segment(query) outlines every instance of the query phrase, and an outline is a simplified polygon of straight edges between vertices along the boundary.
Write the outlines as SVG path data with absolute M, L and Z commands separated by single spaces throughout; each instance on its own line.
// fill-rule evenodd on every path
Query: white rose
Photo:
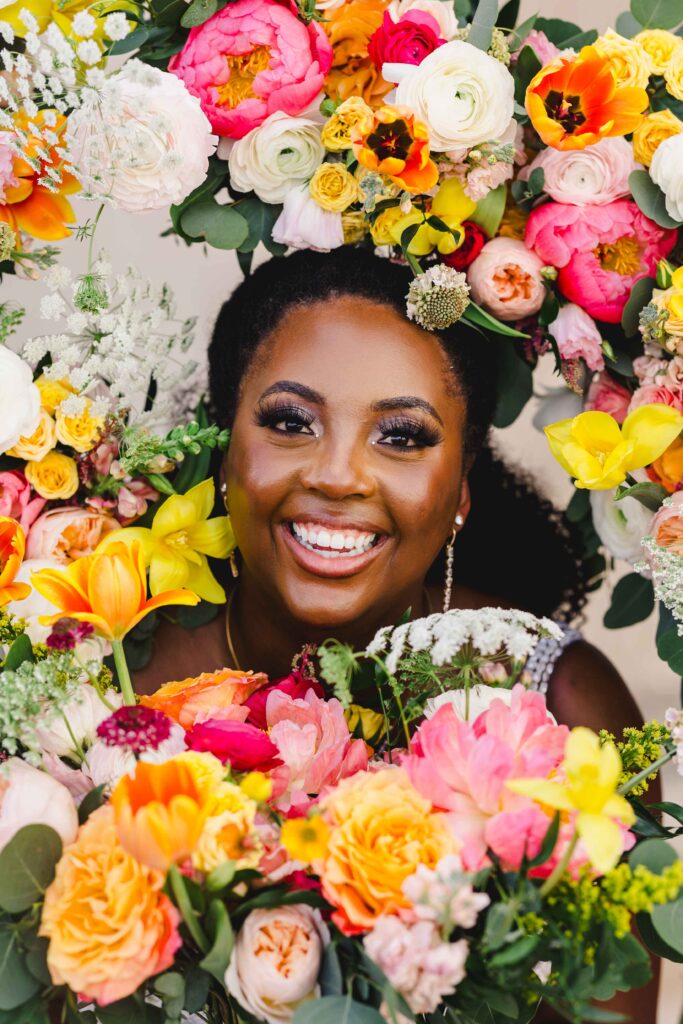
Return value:
M 20 437 L 30 437 L 38 426 L 40 415 L 40 394 L 33 381 L 33 374 L 30 366 L 15 353 L 4 345 L 0 344 L 0 455 L 18 443 Z
M 320 992 L 317 982 L 324 947 L 329 943 L 329 932 L 318 910 L 301 904 L 270 909 L 258 909 L 249 914 L 237 936 L 232 956 L 225 977 L 226 989 L 248 1012 L 270 1024 L 290 1022 L 299 1004 L 319 996 Z
M 282 211 L 274 225 L 272 235 L 274 241 L 299 249 L 312 249 L 325 252 L 343 245 L 344 238 L 341 214 L 326 211 L 320 208 L 311 196 L 307 185 L 291 188 L 285 198 Z
M 116 208 L 138 213 L 164 209 L 183 200 L 206 179 L 209 157 L 214 153 L 217 140 L 197 98 L 190 94 L 181 79 L 132 58 L 97 90 L 87 93 L 84 104 L 69 116 L 66 135 L 69 158 L 77 176 L 87 190 L 99 198 L 110 200 Z
M 274 204 L 282 203 L 293 185 L 307 183 L 323 159 L 325 152 L 321 139 L 321 128 L 314 121 L 303 117 L 292 117 L 278 110 L 262 123 L 233 144 L 228 159 L 231 183 L 236 190 L 242 192 L 254 191 L 263 202 Z
M 468 709 L 466 711 L 466 693 L 464 689 L 458 689 L 445 692 L 427 700 L 424 711 L 425 717 L 430 720 L 440 708 L 446 705 L 452 706 L 458 718 L 464 721 L 474 721 L 480 714 L 488 709 L 494 699 L 499 699 L 509 706 L 512 700 L 512 690 L 483 684 L 476 684 L 469 689 Z
M 11 757 L 0 771 L 0 851 L 21 828 L 33 824 L 42 824 L 53 828 L 60 836 L 64 844 L 74 841 L 78 828 L 78 817 L 73 799 L 67 788 L 43 771 L 31 766 L 19 758 Z
M 446 0 L 393 0 L 387 9 L 395 22 L 399 21 L 401 17 L 410 10 L 422 11 L 431 15 L 438 22 L 441 37 L 447 41 L 453 39 L 458 30 L 458 22 L 452 4 Z M 320 2 L 315 6 L 320 7 Z
M 505 132 L 513 115 L 514 101 L 514 85 L 512 75 L 502 63 L 467 42 L 453 40 L 433 51 L 418 65 L 388 63 L 383 65 L 382 74 L 387 81 L 398 83 L 395 103 L 411 108 L 419 119 L 428 125 L 431 150 L 456 156 L 483 142 L 499 139 Z
M 641 545 L 642 538 L 648 534 L 653 514 L 635 498 L 626 497 L 618 502 L 614 500 L 616 490 L 589 491 L 594 527 L 600 539 L 612 556 L 633 563 L 643 559 L 644 551 Z
M 650 168 L 650 174 L 653 180 L 665 194 L 665 203 L 668 214 L 677 221 L 683 221 L 683 132 L 662 141 L 654 154 Z
M 84 750 L 95 742 L 97 726 L 108 717 L 112 712 L 94 687 L 87 683 L 83 683 L 74 697 L 61 707 L 63 714 L 37 726 L 36 735 L 41 750 L 62 757 L 78 757 L 76 745 Z M 112 708 L 119 708 L 122 703 L 122 696 L 111 689 L 104 694 Z

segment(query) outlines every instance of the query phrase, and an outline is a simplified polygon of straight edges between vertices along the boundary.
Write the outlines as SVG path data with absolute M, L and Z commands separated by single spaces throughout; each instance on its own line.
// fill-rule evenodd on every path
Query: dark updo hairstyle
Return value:
M 537 493 L 531 480 L 510 470 L 486 445 L 496 401 L 496 342 L 463 320 L 437 334 L 452 368 L 467 410 L 465 439 L 466 453 L 473 465 L 469 475 L 473 508 L 455 546 L 455 574 L 457 583 L 521 608 L 571 622 L 585 603 L 588 581 L 581 557 L 581 539 L 563 515 Z M 342 296 L 358 297 L 389 306 L 405 317 L 405 297 L 413 274 L 408 268 L 377 257 L 369 250 L 345 246 L 328 253 L 305 251 L 267 261 L 239 285 L 219 312 L 209 350 L 209 386 L 212 417 L 223 427 L 231 426 L 239 398 L 241 383 L 261 343 L 275 330 L 286 311 Z M 430 579 L 443 579 L 443 559 L 438 559 L 430 573 Z

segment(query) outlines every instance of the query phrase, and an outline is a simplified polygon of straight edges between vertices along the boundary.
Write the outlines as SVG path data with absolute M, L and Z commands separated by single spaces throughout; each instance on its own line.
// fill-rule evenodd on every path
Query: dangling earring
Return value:
M 446 571 L 444 588 L 443 611 L 447 612 L 450 608 L 453 580 L 454 545 L 458 531 L 464 524 L 464 517 L 458 513 L 455 518 L 454 524 L 450 538 L 446 546 Z
M 228 558 L 233 578 L 239 578 L 239 569 L 235 556 L 236 548 L 230 552 Z M 220 490 L 228 519 L 230 519 L 230 515 L 227 500 L 227 484 L 225 481 L 221 483 Z

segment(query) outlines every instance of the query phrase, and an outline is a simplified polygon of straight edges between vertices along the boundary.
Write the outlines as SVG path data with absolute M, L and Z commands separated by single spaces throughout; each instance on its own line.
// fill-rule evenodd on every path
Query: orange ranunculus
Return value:
M 144 706 L 162 712 L 188 730 L 198 723 L 211 719 L 237 718 L 244 720 L 248 711 L 240 707 L 254 692 L 268 682 L 266 674 L 240 670 L 223 669 L 212 672 L 203 673 L 197 677 L 166 683 L 150 696 L 143 696 L 140 701 Z
M 65 616 L 91 624 L 99 635 L 111 641 L 119 641 L 152 610 L 168 605 L 196 605 L 200 599 L 188 589 L 167 590 L 150 599 L 146 599 L 146 578 L 144 560 L 139 543 L 134 543 L 130 548 L 122 543 L 117 543 L 73 562 L 63 570 L 51 569 L 40 570 L 32 575 L 32 583 L 37 591 L 58 607 L 58 613 L 40 618 L 43 624 L 50 624 Z
M 351 137 L 354 154 L 361 165 L 387 177 L 404 189 L 412 193 L 427 192 L 438 183 L 438 168 L 430 157 L 428 127 L 416 119 L 409 110 L 398 106 L 386 105 L 360 118 L 351 131 Z
M 661 456 L 648 467 L 647 472 L 652 480 L 661 484 L 669 493 L 673 493 L 680 489 L 683 482 L 683 436 L 676 438 Z
M 14 600 L 21 600 L 27 597 L 31 591 L 31 587 L 27 584 L 14 581 L 24 557 L 25 547 L 25 534 L 17 520 L 9 517 L 0 517 L 0 607 Z
M 534 127 L 545 144 L 559 150 L 582 149 L 599 141 L 604 137 L 621 136 L 632 132 L 640 123 L 642 113 L 650 102 L 646 91 L 638 87 L 619 87 L 610 60 L 599 55 L 593 47 L 585 46 L 577 57 L 565 58 L 557 57 L 539 71 L 529 84 L 526 94 L 526 108 Z
M 352 96 L 360 97 L 371 106 L 379 106 L 383 98 L 394 86 L 384 80 L 368 53 L 368 45 L 371 37 L 382 24 L 384 11 L 388 5 L 388 0 L 351 0 L 327 12 L 323 25 L 333 48 L 332 66 L 325 81 L 325 91 L 334 98 L 344 100 Z
M 194 754 L 190 757 L 179 756 L 160 764 L 138 761 L 134 775 L 124 775 L 117 784 L 111 797 L 119 839 L 125 850 L 141 863 L 165 871 L 174 863 L 182 862 L 191 856 L 199 840 L 211 807 L 210 798 L 224 771 L 220 763 L 211 754 Z
M 64 169 L 63 160 L 36 135 L 29 134 L 28 142 L 21 149 L 28 158 L 40 160 L 40 170 L 36 170 L 23 156 L 17 155 L 13 161 L 13 173 L 17 184 L 5 186 L 4 201 L 0 206 L 0 222 L 5 221 L 15 233 L 22 231 L 31 236 L 46 241 L 56 241 L 67 237 L 72 233 L 66 225 L 75 223 L 76 216 L 66 196 L 79 192 L 82 188 L 76 178 Z M 47 188 L 39 182 L 46 176 L 48 169 L 58 170 L 62 180 L 55 182 L 56 191 Z M 66 118 L 60 114 L 56 118 L 56 124 L 50 130 L 61 137 L 66 124 Z M 18 115 L 15 121 L 18 127 L 28 131 L 29 120 L 26 115 Z M 41 111 L 33 121 L 41 128 L 44 124 L 46 111 Z M 49 149 L 49 159 L 44 159 L 45 149 Z
M 53 984 L 64 985 L 103 1006 L 131 995 L 148 978 L 168 969 L 174 963 L 174 954 L 181 944 L 178 928 L 181 916 L 163 891 L 164 874 L 139 863 L 122 848 L 117 835 L 111 805 L 96 809 L 81 828 L 75 841 L 66 847 L 57 867 L 55 879 L 47 889 L 41 916 L 40 935 L 48 939 L 47 962 Z

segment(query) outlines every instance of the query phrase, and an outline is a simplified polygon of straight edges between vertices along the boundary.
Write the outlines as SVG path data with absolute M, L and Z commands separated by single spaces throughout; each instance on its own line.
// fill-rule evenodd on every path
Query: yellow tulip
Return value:
M 166 499 L 156 512 L 151 528 L 129 527 L 108 534 L 97 550 L 106 549 L 110 543 L 140 544 L 146 565 L 150 570 L 150 591 L 154 595 L 171 588 L 186 587 L 204 600 L 219 604 L 226 600 L 225 592 L 210 570 L 206 556 L 225 559 L 235 545 L 228 515 L 208 519 L 214 505 L 215 493 L 213 481 L 209 479 L 195 486 L 183 495 L 173 495 Z
M 602 744 L 598 736 L 589 729 L 578 726 L 570 733 L 565 750 L 565 757 L 560 770 L 565 781 L 545 781 L 537 779 L 514 779 L 506 783 L 508 788 L 537 802 L 563 812 L 576 812 L 575 826 L 591 864 L 602 874 L 615 866 L 623 850 L 623 834 L 618 821 L 629 827 L 636 819 L 631 805 L 617 791 L 622 765 L 620 756 L 612 741 Z
M 394 241 L 399 245 L 403 231 L 412 224 L 421 224 L 408 247 L 408 251 L 411 255 L 420 256 L 428 255 L 435 247 L 444 255 L 454 252 L 463 241 L 464 233 L 461 227 L 462 223 L 476 211 L 476 203 L 466 196 L 462 184 L 457 178 L 453 177 L 443 182 L 431 203 L 431 210 L 426 215 L 416 207 L 390 227 L 390 232 Z M 431 214 L 440 219 L 451 231 L 443 231 L 429 225 L 426 220 Z M 457 242 L 451 233 L 453 231 L 460 235 Z
M 578 488 L 597 490 L 613 489 L 624 481 L 628 473 L 651 464 L 666 450 L 683 429 L 683 416 L 674 408 L 661 404 L 651 404 L 639 407 L 628 415 L 620 429 L 615 419 L 606 413 L 594 411 L 582 413 L 572 419 L 561 421 L 544 428 L 552 454 L 564 469 L 573 477 Z

